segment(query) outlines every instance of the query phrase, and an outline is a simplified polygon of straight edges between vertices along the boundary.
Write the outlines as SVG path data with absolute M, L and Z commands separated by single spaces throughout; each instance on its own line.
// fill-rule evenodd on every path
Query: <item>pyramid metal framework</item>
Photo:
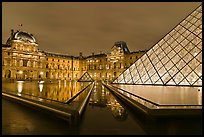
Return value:
M 142 85 L 146 84 L 151 85 L 165 85 L 198 86 L 202 86 L 202 5 L 201 5 L 189 15 L 174 28 L 157 43 L 147 52 L 127 69 L 116 78 L 112 83 L 119 84 L 125 84 Z
M 78 81 L 79 82 L 90 82 L 94 81 L 91 77 L 88 72 L 85 72 Z

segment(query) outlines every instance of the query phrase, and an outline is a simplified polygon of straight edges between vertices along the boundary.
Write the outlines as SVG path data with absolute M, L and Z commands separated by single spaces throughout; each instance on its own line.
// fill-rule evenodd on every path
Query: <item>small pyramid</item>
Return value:
M 88 72 L 85 72 L 78 81 L 79 82 L 93 82 L 94 81 L 91 77 Z
M 145 84 L 152 85 L 167 85 L 198 86 L 202 86 L 202 5 L 201 5 L 189 15 L 174 28 L 157 43 L 153 47 L 121 74 L 112 82 L 115 84 L 122 84 L 147 85 Z

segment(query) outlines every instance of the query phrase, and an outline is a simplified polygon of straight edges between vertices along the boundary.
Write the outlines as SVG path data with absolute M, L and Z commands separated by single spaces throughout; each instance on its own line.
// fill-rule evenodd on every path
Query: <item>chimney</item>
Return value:
M 94 56 L 94 52 L 92 52 L 92 56 Z
M 79 52 L 79 57 L 82 58 L 82 52 Z
M 13 37 L 14 31 L 15 30 L 11 29 L 11 39 Z

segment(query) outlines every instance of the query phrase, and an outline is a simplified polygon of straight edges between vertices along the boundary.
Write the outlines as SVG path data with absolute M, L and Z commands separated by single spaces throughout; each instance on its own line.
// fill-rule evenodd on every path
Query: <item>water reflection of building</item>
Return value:
M 66 82 L 65 80 L 66 84 L 64 83 L 53 83 L 55 84 L 45 83 L 39 83 L 39 85 L 40 87 L 40 84 L 43 84 L 43 87 L 44 91 L 42 92 L 41 97 L 43 97 L 49 99 L 58 101 L 63 102 L 67 101 L 69 99 L 75 95 L 85 87 L 88 83 L 86 83 L 82 85 L 82 84 L 75 81 L 70 81 Z
M 6 79 L 36 80 L 46 79 L 57 80 L 76 80 L 80 78 L 83 73 L 87 71 L 90 74 L 92 78 L 97 80 L 101 79 L 106 80 L 104 79 L 111 80 L 119 75 L 124 69 L 128 67 L 132 64 L 142 55 L 147 51 L 130 52 L 125 42 L 121 41 L 116 42 L 111 49 L 111 52 L 106 54 L 102 53 L 98 54 L 93 54 L 86 57 L 82 56 L 82 53 L 78 56 L 65 55 L 47 52 L 39 50 L 39 46 L 34 36 L 28 32 L 11 30 L 11 35 L 7 40 L 6 44 L 2 44 L 2 79 Z
M 110 109 L 114 118 L 121 121 L 124 120 L 126 120 L 128 116 L 127 110 L 122 106 L 121 105 L 111 93 L 110 95 L 110 91 L 107 90 L 104 86 L 99 84 L 100 85 L 95 85 L 90 98 L 89 105 L 93 106 L 92 107 L 96 106 L 97 107 L 106 107 Z

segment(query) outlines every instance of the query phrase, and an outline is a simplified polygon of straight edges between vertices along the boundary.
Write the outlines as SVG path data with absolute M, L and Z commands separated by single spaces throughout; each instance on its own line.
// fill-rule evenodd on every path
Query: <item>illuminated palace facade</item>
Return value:
M 92 53 L 92 55 L 84 57 L 80 51 L 79 56 L 72 56 L 53 53 L 48 52 L 39 50 L 39 46 L 34 36 L 28 32 L 11 30 L 11 35 L 7 40 L 6 44 L 2 44 L 2 80 L 77 80 L 87 71 L 94 80 L 107 80 L 111 81 L 117 77 L 121 73 L 131 65 L 145 53 L 147 52 L 146 50 L 134 52 L 130 52 L 127 45 L 124 41 L 119 41 L 115 42 L 111 49 L 111 52 L 106 54 L 104 53 L 96 54 Z

